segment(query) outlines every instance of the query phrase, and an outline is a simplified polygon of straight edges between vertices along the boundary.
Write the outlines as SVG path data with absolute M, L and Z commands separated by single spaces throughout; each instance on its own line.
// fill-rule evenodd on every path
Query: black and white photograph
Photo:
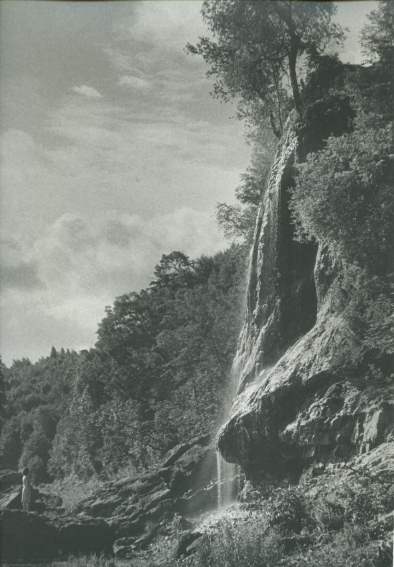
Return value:
M 0 564 L 6 567 L 393 567 L 394 527 L 394 0 L 0 0 Z

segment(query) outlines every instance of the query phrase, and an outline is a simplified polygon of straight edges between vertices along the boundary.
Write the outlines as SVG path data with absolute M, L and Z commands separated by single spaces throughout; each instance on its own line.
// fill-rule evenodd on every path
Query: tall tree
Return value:
M 304 54 L 314 54 L 322 52 L 330 41 L 340 41 L 342 33 L 338 25 L 332 22 L 332 17 L 335 12 L 334 2 L 296 2 L 289 0 L 204 0 L 202 14 L 212 33 L 213 39 L 203 36 L 195 46 L 188 44 L 188 50 L 192 53 L 201 55 L 209 65 L 208 75 L 216 77 L 214 92 L 217 96 L 226 99 L 230 97 L 241 97 L 242 103 L 254 108 L 259 107 L 263 116 L 269 120 L 272 129 L 276 136 L 280 136 L 289 106 L 288 85 L 291 91 L 294 105 L 300 115 L 302 114 L 302 103 L 297 68 L 300 56 Z
M 368 17 L 369 21 L 362 30 L 361 39 L 367 61 L 372 62 L 377 61 L 387 66 L 389 73 L 390 71 L 392 77 L 394 73 L 394 4 L 392 0 L 380 0 L 376 9 L 371 12 Z

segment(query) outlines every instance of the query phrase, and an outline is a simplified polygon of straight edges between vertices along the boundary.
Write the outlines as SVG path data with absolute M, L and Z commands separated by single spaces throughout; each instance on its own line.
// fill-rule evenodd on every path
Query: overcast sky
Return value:
M 94 345 L 97 324 L 117 295 L 146 286 L 161 255 L 177 248 L 192 256 L 214 253 L 226 246 L 215 225 L 215 206 L 218 201 L 231 201 L 240 175 L 248 165 L 249 149 L 243 139 L 242 126 L 233 116 L 235 110 L 212 99 L 203 61 L 184 53 L 186 41 L 194 42 L 204 32 L 199 1 L 61 2 L 3 0 L 0 4 L 1 16 L 0 41 L 1 181 L 1 352 L 6 363 L 26 355 L 34 360 L 48 354 L 51 346 L 80 349 Z M 341 2 L 338 19 L 351 30 L 343 57 L 352 62 L 360 61 L 358 33 L 375 2 Z

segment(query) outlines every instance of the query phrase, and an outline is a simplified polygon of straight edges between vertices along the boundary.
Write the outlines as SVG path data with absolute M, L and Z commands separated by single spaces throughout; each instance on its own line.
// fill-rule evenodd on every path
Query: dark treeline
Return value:
M 2 431 L 0 445 L 3 467 L 15 468 L 28 465 L 36 481 L 44 481 L 72 474 L 85 478 L 98 474 L 107 478 L 126 466 L 129 471 L 140 471 L 151 467 L 171 447 L 196 435 L 213 432 L 217 426 L 240 325 L 245 265 L 245 246 L 233 245 L 225 252 L 192 260 L 179 251 L 164 255 L 155 269 L 153 280 L 146 289 L 121 296 L 106 311 L 106 315 L 99 325 L 97 342 L 94 348 L 78 352 L 53 349 L 49 356 L 33 363 L 27 359 L 17 360 L 8 369 L 2 364 Z

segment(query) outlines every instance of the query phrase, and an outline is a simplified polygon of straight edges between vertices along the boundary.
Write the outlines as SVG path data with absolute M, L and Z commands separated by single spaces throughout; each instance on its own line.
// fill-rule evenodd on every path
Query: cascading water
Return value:
M 233 463 L 228 462 L 224 460 L 218 449 L 216 454 L 217 462 L 217 505 L 218 509 L 226 507 L 235 501 L 239 488 L 239 466 Z M 239 361 L 236 355 L 233 363 L 231 373 L 231 377 L 228 394 L 227 401 L 225 405 L 225 418 L 229 415 L 233 400 L 237 391 L 239 383 Z
M 224 460 L 219 451 L 217 451 L 217 485 L 218 489 L 217 494 L 217 505 L 219 509 L 223 508 L 231 504 L 236 498 L 238 490 L 238 477 L 239 473 L 237 465 L 228 462 Z
M 279 276 L 281 266 L 279 264 L 281 246 L 279 226 L 282 221 L 284 205 L 282 185 L 286 169 L 293 160 L 297 144 L 297 139 L 292 119 L 289 118 L 272 166 L 269 178 L 257 219 L 249 267 L 245 319 L 232 369 L 229 390 L 230 395 L 225 414 L 225 422 L 220 432 L 221 437 L 231 415 L 232 403 L 237 393 L 261 377 L 278 357 L 283 346 L 278 339 L 281 335 L 281 318 L 285 312 L 280 302 L 278 291 L 280 287 Z M 231 504 L 237 493 L 238 466 L 225 461 L 218 450 L 217 459 L 218 508 Z

